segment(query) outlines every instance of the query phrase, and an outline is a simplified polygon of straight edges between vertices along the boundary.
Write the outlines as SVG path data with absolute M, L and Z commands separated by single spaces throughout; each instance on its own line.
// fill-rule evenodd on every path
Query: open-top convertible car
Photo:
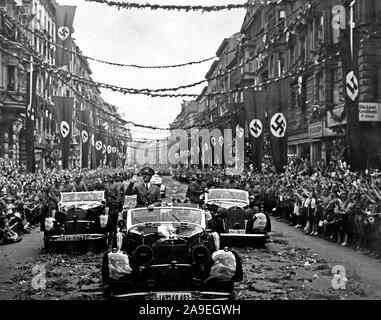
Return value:
M 250 201 L 249 198 L 249 193 L 246 191 L 235 189 L 210 189 L 204 196 L 206 206 L 211 213 L 213 218 L 209 225 L 218 232 L 221 238 L 221 242 L 226 243 L 225 240 L 235 240 L 242 239 L 245 243 L 249 243 L 246 241 L 252 240 L 259 244 L 264 245 L 268 238 L 268 234 L 271 230 L 271 225 L 269 217 L 260 212 L 255 212 L 249 208 Z
M 118 299 L 173 300 L 223 299 L 232 299 L 234 295 L 234 282 L 242 280 L 242 268 L 241 261 L 237 253 L 227 249 L 219 250 L 219 238 L 217 232 L 211 233 L 207 229 L 207 217 L 205 211 L 197 208 L 178 206 L 169 206 L 157 207 L 151 211 L 146 208 L 138 208 L 128 210 L 124 219 L 118 222 L 118 231 L 113 242 L 113 250 L 104 255 L 102 267 L 102 277 L 107 292 L 110 297 Z
M 45 220 L 44 242 L 46 250 L 55 250 L 59 251 L 63 250 L 74 251 L 99 251 L 107 249 L 107 227 L 108 217 L 105 213 L 105 204 L 104 191 L 93 191 L 90 192 L 61 193 L 61 199 L 58 205 L 58 211 L 54 218 L 50 217 Z

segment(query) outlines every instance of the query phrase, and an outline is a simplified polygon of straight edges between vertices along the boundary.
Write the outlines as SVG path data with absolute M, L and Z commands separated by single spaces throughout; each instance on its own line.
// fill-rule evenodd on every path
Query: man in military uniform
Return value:
M 87 192 L 88 190 L 86 185 L 84 181 L 83 180 L 82 176 L 77 176 L 75 180 L 74 189 L 75 192 Z
M 116 229 L 118 217 L 118 206 L 120 202 L 121 198 L 120 190 L 119 186 L 115 183 L 115 176 L 111 174 L 110 174 L 108 178 L 105 186 L 105 190 L 106 208 L 108 208 L 109 219 L 109 223 L 108 227 L 110 234 L 110 236 L 115 229 Z
M 143 207 L 148 207 L 151 211 L 156 206 L 161 206 L 160 188 L 155 185 L 150 183 L 152 177 L 155 173 L 153 169 L 149 167 L 145 167 L 141 169 L 141 174 L 143 181 L 136 184 L 136 179 L 131 179 L 129 185 L 126 190 L 125 195 L 137 195 L 137 201 L 136 208 Z
M 69 176 L 65 176 L 64 179 L 64 183 L 62 187 L 62 192 L 73 192 L 75 191 L 74 186 L 70 181 L 70 177 Z
M 190 201 L 191 203 L 198 204 L 202 204 L 203 200 L 200 199 L 200 196 L 204 194 L 207 188 L 207 186 L 205 182 L 203 182 L 203 178 L 201 173 L 196 176 L 196 181 L 191 182 L 187 189 L 186 196 Z
M 239 183 L 237 181 L 234 176 L 230 176 L 228 181 L 225 186 L 226 189 L 239 189 L 240 187 Z
M 61 187 L 61 182 L 59 179 L 55 179 L 54 184 L 55 185 L 51 186 L 48 192 L 49 200 L 48 207 L 48 211 L 52 218 L 55 218 L 55 215 L 58 209 L 58 202 L 60 201 Z

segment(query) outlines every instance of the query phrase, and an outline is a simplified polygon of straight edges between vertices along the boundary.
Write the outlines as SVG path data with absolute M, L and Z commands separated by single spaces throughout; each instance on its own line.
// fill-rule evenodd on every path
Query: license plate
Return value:
M 64 235 L 62 238 L 63 241 L 81 241 L 86 240 L 86 235 Z
M 229 233 L 232 234 L 245 234 L 245 230 L 239 230 L 233 229 L 229 229 Z
M 189 292 L 157 292 L 156 295 L 157 300 L 191 300 L 192 296 L 193 295 Z

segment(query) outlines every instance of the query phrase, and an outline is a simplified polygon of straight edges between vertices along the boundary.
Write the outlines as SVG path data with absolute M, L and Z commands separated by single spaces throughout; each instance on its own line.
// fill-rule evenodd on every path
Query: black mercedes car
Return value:
M 58 205 L 59 209 L 54 218 L 45 218 L 44 244 L 47 251 L 68 251 L 72 252 L 103 251 L 107 249 L 107 221 L 108 217 L 105 213 L 105 206 L 104 191 L 94 191 L 90 192 L 61 193 L 61 200 Z
M 118 299 L 174 300 L 225 299 L 232 299 L 234 295 L 234 282 L 242 280 L 242 268 L 241 261 L 237 253 L 227 249 L 219 250 L 219 238 L 217 233 L 210 233 L 206 227 L 208 222 L 205 211 L 197 208 L 166 206 L 156 208 L 150 211 L 146 208 L 130 209 L 118 223 L 119 227 L 113 243 L 113 250 L 104 255 L 102 267 L 102 278 L 109 296 Z
M 213 218 L 209 223 L 210 227 L 218 232 L 221 238 L 222 244 L 238 243 L 245 244 L 257 244 L 263 246 L 269 237 L 269 233 L 271 230 L 271 224 L 269 216 L 263 213 L 255 215 L 254 211 L 249 208 L 250 201 L 248 192 L 243 190 L 235 189 L 211 189 L 204 195 L 206 208 L 210 211 Z

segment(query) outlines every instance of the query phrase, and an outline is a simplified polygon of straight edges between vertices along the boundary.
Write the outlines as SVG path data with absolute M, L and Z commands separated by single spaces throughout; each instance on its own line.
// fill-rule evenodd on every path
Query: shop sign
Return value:
M 314 124 L 309 126 L 309 137 L 312 138 L 318 138 L 323 136 L 323 123 L 321 122 L 322 123 Z
M 341 125 L 345 125 L 347 123 L 346 118 L 341 122 L 336 121 L 332 116 L 331 112 L 327 112 L 327 125 L 329 128 L 332 127 Z M 332 112 L 338 117 L 340 117 L 344 111 L 344 106 L 342 106 L 334 108 Z
M 359 121 L 364 122 L 380 122 L 381 120 L 381 114 L 380 109 L 381 104 L 379 103 L 372 103 L 360 102 L 359 105 Z

